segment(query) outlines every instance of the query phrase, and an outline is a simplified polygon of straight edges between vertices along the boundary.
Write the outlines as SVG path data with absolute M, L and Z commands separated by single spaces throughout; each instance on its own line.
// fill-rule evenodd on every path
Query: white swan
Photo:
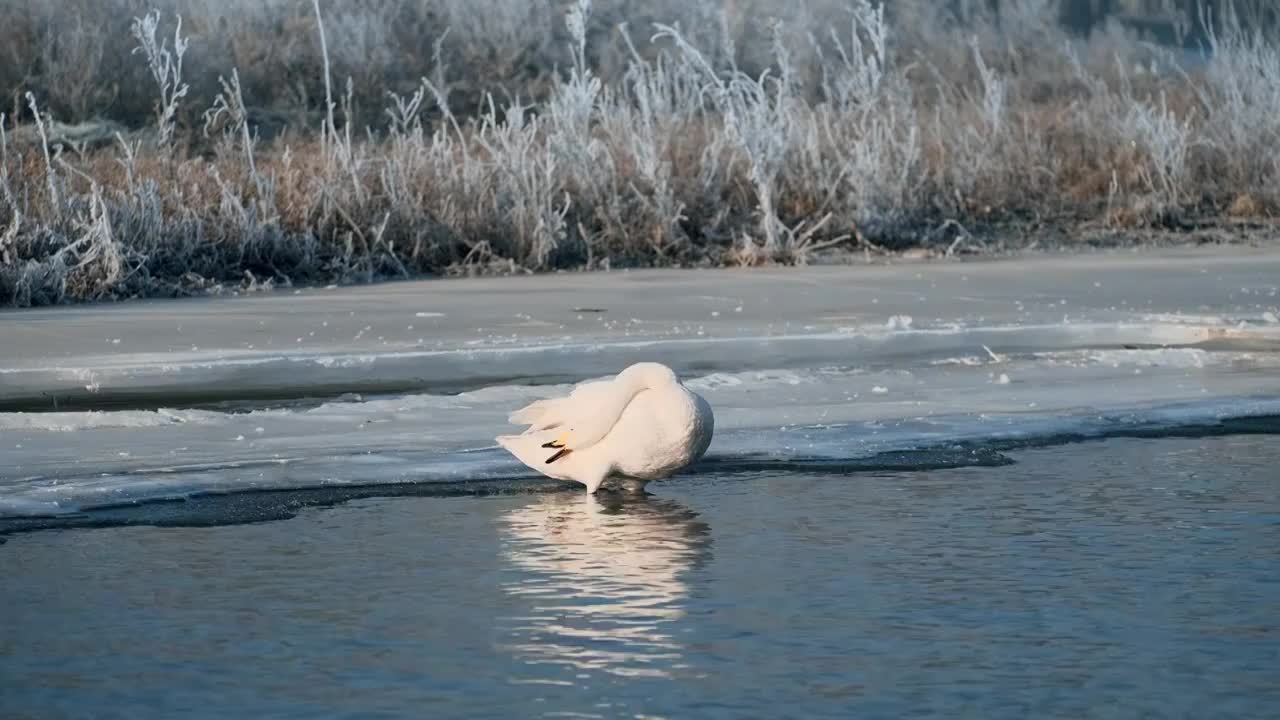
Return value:
M 630 489 L 639 490 L 649 481 L 666 477 L 699 459 L 710 444 L 714 427 L 713 411 L 703 398 L 683 386 L 672 369 L 658 363 L 644 362 L 628 367 L 611 380 L 580 384 L 568 396 L 537 401 L 511 414 L 511 423 L 531 426 L 520 435 L 498 436 L 496 441 L 529 467 L 555 479 L 575 481 L 584 484 L 588 493 L 595 493 L 608 477 L 621 477 Z

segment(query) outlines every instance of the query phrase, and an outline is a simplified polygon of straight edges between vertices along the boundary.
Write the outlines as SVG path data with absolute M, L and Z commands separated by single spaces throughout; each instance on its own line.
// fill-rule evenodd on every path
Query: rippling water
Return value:
M 576 492 L 540 491 L 492 497 L 363 498 L 273 522 L 208 527 L 73 529 L 14 535 L 0 549 L 0 717 L 906 717 L 1273 717 L 1280 698 L 1280 447 L 1273 435 L 1201 438 L 1119 439 L 1013 452 L 1014 465 L 931 470 L 704 473 L 657 486 L 657 496 L 588 498 Z

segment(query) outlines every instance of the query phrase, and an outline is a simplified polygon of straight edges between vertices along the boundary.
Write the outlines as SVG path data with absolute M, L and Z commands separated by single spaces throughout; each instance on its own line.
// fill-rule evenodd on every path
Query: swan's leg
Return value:
M 606 464 L 597 466 L 587 465 L 583 466 L 577 479 L 585 485 L 588 494 L 595 494 L 611 474 L 613 470 L 611 465 Z
M 599 490 L 605 479 L 605 475 L 601 474 L 600 476 L 583 480 L 583 484 L 586 486 L 586 492 L 589 494 L 594 494 Z
M 623 478 L 620 483 L 623 490 L 629 494 L 640 495 L 646 494 L 645 487 L 648 481 L 634 478 Z

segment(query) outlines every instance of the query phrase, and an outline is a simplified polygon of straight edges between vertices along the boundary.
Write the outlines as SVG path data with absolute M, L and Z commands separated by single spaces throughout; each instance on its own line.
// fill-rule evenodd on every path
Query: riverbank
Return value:
M 898 18 L 869 3 L 816 8 L 789 23 L 733 22 L 709 3 L 690 3 L 683 26 L 651 18 L 632 27 L 584 2 L 555 17 L 565 30 L 534 88 L 464 87 L 433 72 L 385 88 L 373 72 L 357 94 L 352 67 L 333 67 L 325 44 L 323 71 L 297 80 L 321 105 L 270 137 L 238 68 L 230 67 L 197 106 L 175 60 L 190 39 L 158 13 L 137 19 L 131 30 L 140 58 L 159 80 L 158 115 L 146 129 L 56 123 L 36 93 L 26 93 L 0 134 L 0 304 L 27 306 L 458 275 L 517 274 L 573 269 L 797 265 L 903 255 L 999 254 L 1030 249 L 1277 241 L 1280 171 L 1273 149 L 1280 134 L 1280 83 L 1274 38 L 1224 19 L 1194 52 L 1154 45 L 1115 28 L 1082 38 L 1056 26 L 1048 3 L 1011 15 L 954 18 L 923 6 Z M 291 31 L 297 37 L 337 20 L 317 12 Z M 509 8 L 494 18 L 522 28 L 520 14 Z M 395 22 L 370 10 L 362 23 Z

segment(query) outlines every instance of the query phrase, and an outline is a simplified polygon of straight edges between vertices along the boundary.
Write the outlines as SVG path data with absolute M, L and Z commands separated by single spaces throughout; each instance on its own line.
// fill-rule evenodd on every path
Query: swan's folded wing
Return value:
M 538 400 L 510 414 L 509 419 L 513 424 L 529 425 L 520 437 L 535 441 L 538 447 L 548 452 L 545 463 L 550 464 L 575 451 L 590 447 L 605 437 L 616 422 L 628 399 L 619 395 L 621 390 L 615 382 L 601 381 L 580 384 L 567 397 Z
M 583 417 L 585 411 L 598 405 L 611 388 L 613 383 L 605 381 L 584 383 L 575 387 L 568 396 L 538 400 L 510 414 L 508 419 L 511 424 L 530 426 L 527 432 L 538 432 L 570 424 L 576 419 Z
M 570 451 L 585 450 L 603 439 L 611 430 L 631 398 L 624 396 L 624 389 L 614 382 L 602 381 L 582 384 L 555 407 L 555 416 L 558 422 L 548 434 L 552 436 L 544 447 L 554 449 L 566 449 Z
M 531 430 L 539 430 L 548 429 L 555 426 L 555 405 L 563 400 L 561 397 L 536 401 L 510 414 L 508 419 L 511 424 L 532 426 Z

